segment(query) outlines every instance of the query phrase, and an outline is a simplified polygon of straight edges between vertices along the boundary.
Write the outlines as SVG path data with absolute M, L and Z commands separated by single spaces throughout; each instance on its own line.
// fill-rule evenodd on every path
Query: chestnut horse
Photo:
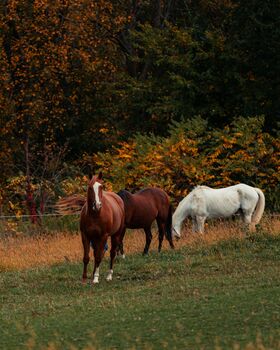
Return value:
M 143 255 L 148 253 L 150 245 L 152 239 L 151 226 L 155 219 L 157 222 L 159 233 L 159 241 L 158 250 L 160 253 L 164 235 L 164 233 L 172 249 L 174 247 L 172 237 L 172 209 L 168 195 L 161 189 L 153 187 L 141 190 L 134 194 L 122 189 L 118 194 L 122 199 L 124 203 L 125 213 L 125 228 L 136 229 L 144 229 L 146 236 L 146 242 Z M 121 255 L 123 253 L 123 246 L 121 243 L 120 248 Z
M 88 184 L 87 196 L 73 196 L 61 199 L 56 206 L 58 211 L 63 214 L 75 211 L 82 207 L 80 215 L 80 226 L 82 241 L 84 252 L 83 261 L 84 265 L 82 279 L 84 284 L 87 280 L 87 268 L 89 261 L 90 244 L 94 252 L 94 267 L 92 277 L 92 283 L 99 283 L 99 266 L 106 250 L 107 240 L 111 236 L 110 269 L 107 278 L 108 281 L 112 280 L 113 270 L 113 265 L 117 250 L 122 241 L 124 232 L 124 221 L 125 217 L 124 210 L 124 203 L 116 193 L 103 191 L 102 184 L 102 174 L 101 172 L 96 176 L 92 176 Z

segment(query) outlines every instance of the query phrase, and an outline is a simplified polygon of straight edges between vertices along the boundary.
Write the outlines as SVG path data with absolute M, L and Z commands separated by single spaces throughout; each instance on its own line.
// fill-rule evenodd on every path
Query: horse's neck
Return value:
M 87 203 L 88 211 L 93 208 L 93 198 L 92 194 L 88 189 L 87 194 Z
M 180 226 L 186 217 L 189 216 L 189 198 L 188 196 L 184 198 L 179 204 L 173 215 L 172 221 L 174 225 Z
M 122 194 L 121 193 L 121 197 L 124 203 L 127 204 L 125 203 L 129 203 L 133 200 L 134 196 L 133 198 L 134 195 L 129 192 L 124 190 Z

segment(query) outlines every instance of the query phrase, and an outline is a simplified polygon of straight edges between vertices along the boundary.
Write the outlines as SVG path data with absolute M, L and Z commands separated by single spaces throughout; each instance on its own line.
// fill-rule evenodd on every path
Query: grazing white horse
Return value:
M 248 224 L 251 231 L 255 231 L 255 225 L 258 224 L 263 214 L 265 206 L 265 198 L 263 193 L 260 189 L 249 186 L 245 184 L 239 184 L 232 186 L 219 189 L 215 189 L 205 186 L 198 186 L 187 195 L 179 204 L 172 217 L 173 231 L 173 236 L 177 238 L 181 238 L 181 230 L 183 222 L 187 217 L 191 217 L 193 221 L 193 231 L 196 232 L 203 233 L 205 220 L 209 218 L 229 217 L 238 212 L 239 210 L 241 212 L 245 223 Z

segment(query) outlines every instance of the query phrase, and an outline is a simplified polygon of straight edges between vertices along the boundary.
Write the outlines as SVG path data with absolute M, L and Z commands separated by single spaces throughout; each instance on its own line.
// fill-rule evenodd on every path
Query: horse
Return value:
M 187 217 L 191 217 L 193 222 L 193 232 L 204 233 L 204 223 L 207 218 L 229 217 L 239 212 L 242 214 L 244 222 L 249 225 L 249 231 L 256 231 L 255 225 L 259 223 L 263 214 L 265 206 L 265 198 L 263 192 L 258 188 L 252 187 L 245 184 L 238 184 L 225 188 L 215 189 L 205 186 L 198 186 L 187 195 L 179 204 L 172 217 L 173 226 L 172 231 L 172 236 L 179 239 L 181 235 L 182 224 Z
M 144 248 L 143 255 L 148 254 L 149 249 L 152 238 L 151 227 L 154 220 L 156 220 L 159 232 L 159 240 L 158 251 L 161 251 L 163 239 L 165 234 L 171 248 L 174 249 L 174 245 L 172 239 L 172 207 L 168 195 L 161 189 L 155 187 L 151 187 L 138 191 L 137 193 L 133 194 L 126 190 L 122 190 L 117 193 L 122 199 L 124 203 L 125 213 L 125 228 L 136 229 L 144 229 L 146 237 L 146 243 Z M 121 255 L 123 253 L 123 246 L 121 243 L 120 248 Z
M 57 203 L 57 208 L 60 213 L 72 212 L 82 207 L 80 214 L 80 229 L 84 253 L 83 258 L 83 266 L 82 282 L 86 284 L 87 278 L 87 267 L 90 259 L 89 258 L 90 245 L 92 245 L 94 253 L 94 267 L 91 280 L 93 284 L 99 283 L 99 266 L 106 250 L 107 242 L 108 238 L 111 237 L 110 264 L 110 268 L 106 280 L 111 282 L 113 274 L 113 265 L 117 250 L 122 241 L 124 233 L 124 227 L 125 215 L 123 202 L 117 194 L 112 192 L 103 191 L 102 171 L 96 176 L 91 176 L 88 184 L 86 197 L 82 196 L 73 196 L 62 199 Z

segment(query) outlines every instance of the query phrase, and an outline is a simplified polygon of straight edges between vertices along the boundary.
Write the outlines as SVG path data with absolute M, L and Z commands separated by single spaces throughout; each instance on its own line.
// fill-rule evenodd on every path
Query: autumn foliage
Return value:
M 272 194 L 279 190 L 280 172 L 280 140 L 262 131 L 264 119 L 260 117 L 247 119 L 239 118 L 222 130 L 213 130 L 208 126 L 206 121 L 199 118 L 180 123 L 174 122 L 170 127 L 168 137 L 164 138 L 151 135 L 137 135 L 128 142 L 121 143 L 110 152 L 100 153 L 85 159 L 85 161 L 94 163 L 96 167 L 102 169 L 106 177 L 106 183 L 109 188 L 115 191 L 126 188 L 132 191 L 148 186 L 158 186 L 165 189 L 176 203 L 186 195 L 194 186 L 203 184 L 215 187 L 225 187 L 241 182 L 254 186 L 262 188 L 268 197 L 268 204 L 273 208 L 279 201 Z
M 166 189 L 175 202 L 187 194 L 192 187 L 202 183 L 218 187 L 243 182 L 261 187 L 265 191 L 270 209 L 279 210 L 279 63 L 279 2 L 264 3 L 257 0 L 243 2 L 236 0 L 200 1 L 172 1 L 44 0 L 3 0 L 0 7 L 0 214 L 30 215 L 35 223 L 38 219 L 36 215 L 52 211 L 52 205 L 59 196 L 83 192 L 89 168 L 102 168 L 106 176 L 108 189 L 117 190 L 126 187 L 132 191 L 150 185 L 156 185 Z

